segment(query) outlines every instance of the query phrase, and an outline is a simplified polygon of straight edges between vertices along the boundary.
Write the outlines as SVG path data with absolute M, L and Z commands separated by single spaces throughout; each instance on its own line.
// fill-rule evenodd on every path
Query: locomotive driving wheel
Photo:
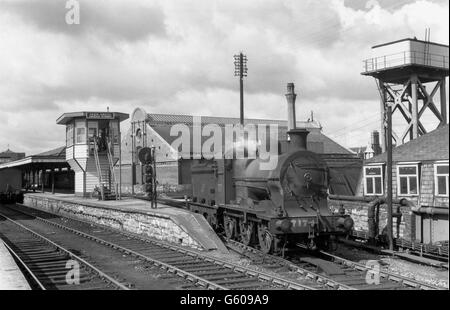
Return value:
M 241 242 L 246 245 L 250 245 L 253 241 L 253 235 L 254 227 L 254 223 L 250 221 L 246 222 L 248 223 L 240 222 L 240 230 Z
M 236 220 L 233 218 L 229 216 L 225 216 L 224 219 L 224 229 L 227 239 L 232 239 L 235 237 L 236 227 Z
M 259 243 L 261 251 L 267 254 L 271 253 L 273 249 L 274 238 L 273 236 L 266 225 L 262 223 L 258 223 L 258 235 Z

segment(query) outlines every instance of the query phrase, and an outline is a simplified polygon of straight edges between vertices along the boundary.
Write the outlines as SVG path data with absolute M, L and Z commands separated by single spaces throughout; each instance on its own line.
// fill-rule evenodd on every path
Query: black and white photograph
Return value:
M 211 308 L 222 306 L 277 306 L 281 295 L 295 303 L 316 291 L 341 299 L 336 303 L 351 305 L 350 291 L 449 291 L 449 0 L 0 0 L 0 291 L 63 291 L 148 291 L 152 299 L 171 305 Z

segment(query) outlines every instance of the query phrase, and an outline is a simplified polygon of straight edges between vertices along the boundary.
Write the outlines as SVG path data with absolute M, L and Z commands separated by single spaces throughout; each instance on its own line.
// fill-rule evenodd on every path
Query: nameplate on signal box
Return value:
M 86 119 L 114 119 L 114 113 L 108 112 L 87 112 L 86 115 Z

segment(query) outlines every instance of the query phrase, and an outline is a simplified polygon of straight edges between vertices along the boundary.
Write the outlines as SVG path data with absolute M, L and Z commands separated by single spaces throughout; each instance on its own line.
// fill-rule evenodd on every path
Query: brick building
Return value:
M 186 115 L 148 114 L 141 108 L 136 108 L 132 114 L 131 119 L 132 125 L 122 136 L 122 189 L 124 193 L 131 192 L 131 184 L 134 177 L 136 193 L 142 185 L 142 166 L 137 164 L 133 173 L 132 162 L 132 156 L 136 157 L 134 163 L 138 163 L 137 154 L 138 150 L 145 145 L 155 147 L 157 166 L 157 178 L 160 185 L 174 186 L 184 190 L 189 191 L 191 180 L 191 169 L 192 159 L 178 159 L 178 150 L 173 149 L 172 144 L 178 137 L 170 135 L 171 128 L 177 124 L 185 124 L 192 133 L 194 117 Z M 354 152 L 342 146 L 323 134 L 321 125 L 316 121 L 297 122 L 297 128 L 305 128 L 309 130 L 308 141 L 308 149 L 319 154 L 329 163 L 332 180 L 332 191 L 341 194 L 355 195 L 362 164 L 362 160 L 356 156 Z M 287 121 L 260 119 L 246 119 L 245 124 L 274 124 L 278 125 L 278 140 L 287 140 Z M 216 124 L 222 127 L 228 124 L 239 124 L 239 118 L 213 117 L 201 117 L 202 127 L 206 124 Z M 202 143 L 210 137 L 202 137 Z M 192 134 L 190 140 L 192 144 Z
M 449 125 L 447 124 L 418 138 L 408 142 L 393 149 L 393 199 L 405 198 L 413 202 L 416 210 L 406 207 L 394 206 L 394 213 L 397 209 L 402 215 L 400 222 L 394 221 L 394 236 L 424 243 L 433 243 L 448 240 L 449 229 L 448 224 L 449 196 Z M 383 153 L 364 161 L 363 171 L 357 189 L 357 195 L 367 198 L 373 198 L 385 196 L 387 187 L 386 177 L 386 166 L 387 154 Z M 354 218 L 356 230 L 367 230 L 367 204 L 355 203 L 347 203 Z M 380 215 L 380 233 L 386 224 L 386 211 L 384 207 Z
M 25 153 L 19 152 L 14 152 L 9 149 L 5 150 L 7 151 L 0 152 L 0 164 L 21 159 L 25 157 Z

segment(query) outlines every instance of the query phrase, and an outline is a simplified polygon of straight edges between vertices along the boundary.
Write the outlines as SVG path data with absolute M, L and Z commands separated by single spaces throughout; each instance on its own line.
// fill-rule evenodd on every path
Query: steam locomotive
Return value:
M 204 215 L 212 227 L 223 232 L 227 238 L 237 240 L 247 245 L 258 247 L 265 253 L 279 253 L 293 244 L 302 243 L 313 249 L 326 247 L 331 236 L 346 234 L 353 228 L 353 220 L 341 210 L 334 214 L 328 206 L 327 196 L 329 181 L 328 167 L 324 161 L 316 154 L 307 150 L 307 136 L 309 132 L 305 129 L 298 129 L 295 125 L 295 99 L 294 86 L 291 82 L 288 86 L 289 126 L 289 141 L 279 141 L 276 168 L 269 170 L 261 170 L 260 166 L 263 160 L 259 158 L 196 160 L 192 165 L 192 199 L 189 203 L 190 210 Z

